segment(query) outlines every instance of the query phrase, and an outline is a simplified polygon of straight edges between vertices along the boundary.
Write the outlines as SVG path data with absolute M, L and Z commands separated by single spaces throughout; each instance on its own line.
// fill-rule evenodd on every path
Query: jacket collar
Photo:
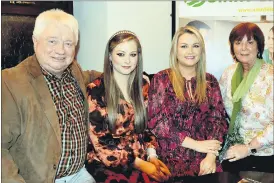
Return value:
M 33 78 L 31 81 L 31 83 L 34 88 L 35 89 L 41 105 L 46 116 L 55 133 L 58 142 L 60 146 L 61 147 L 62 147 L 61 138 L 61 133 L 60 129 L 59 120 L 56 112 L 54 103 L 52 99 L 51 95 L 46 82 L 39 63 L 37 60 L 35 53 L 34 55 L 27 58 L 23 63 L 29 73 Z M 72 75 L 74 76 L 78 83 L 85 97 L 85 85 L 82 77 L 81 76 L 80 68 L 79 68 L 77 62 L 76 64 L 76 60 L 75 59 L 72 63 L 71 68 Z
M 27 63 L 26 67 L 28 71 L 33 77 L 34 78 L 36 78 L 40 76 L 41 75 L 43 75 L 41 66 L 40 65 L 35 54 L 26 59 Z M 77 73 L 77 65 L 76 60 L 73 60 L 73 61 L 70 66 L 71 67 L 71 71 L 74 76 L 75 77 L 76 77 Z M 75 73 L 76 75 L 74 75 Z M 78 79 L 77 77 L 76 79 Z

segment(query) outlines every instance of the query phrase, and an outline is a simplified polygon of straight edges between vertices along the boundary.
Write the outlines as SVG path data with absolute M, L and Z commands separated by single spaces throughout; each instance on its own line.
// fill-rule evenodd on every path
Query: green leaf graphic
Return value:
M 193 1 L 188 2 L 187 5 L 194 7 L 198 7 L 202 6 L 205 2 L 205 1 L 191 0 Z
M 196 3 L 200 1 L 197 0 L 193 0 L 187 3 L 190 7 L 191 6 Z

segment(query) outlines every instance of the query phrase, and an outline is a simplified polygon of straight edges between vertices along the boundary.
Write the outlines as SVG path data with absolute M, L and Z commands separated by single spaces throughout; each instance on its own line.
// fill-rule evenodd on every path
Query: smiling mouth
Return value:
M 194 56 L 187 56 L 184 58 L 189 59 L 194 59 L 196 57 Z
M 61 58 L 57 57 L 51 57 L 55 60 L 61 61 L 65 60 L 65 57 L 59 57 Z
M 132 68 L 131 67 L 131 66 L 121 66 L 126 69 Z
M 241 56 L 249 56 L 249 54 L 241 54 Z

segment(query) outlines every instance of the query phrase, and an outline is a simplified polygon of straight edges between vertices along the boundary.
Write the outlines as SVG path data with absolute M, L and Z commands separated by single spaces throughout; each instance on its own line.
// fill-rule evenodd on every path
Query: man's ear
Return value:
M 38 42 L 37 38 L 33 35 L 32 37 L 34 49 L 35 52 Z

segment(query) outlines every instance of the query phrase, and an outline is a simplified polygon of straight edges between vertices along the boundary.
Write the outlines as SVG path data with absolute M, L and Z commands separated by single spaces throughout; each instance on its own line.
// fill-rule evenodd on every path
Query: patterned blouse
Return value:
M 258 150 L 255 155 L 260 156 L 269 156 L 274 154 L 273 139 L 273 120 L 274 122 L 273 109 L 273 66 L 265 63 L 262 66 L 259 74 L 255 80 L 248 93 L 242 99 L 242 108 L 239 114 L 236 118 L 235 125 L 239 125 L 239 132 L 241 136 L 244 140 L 244 143 L 247 144 L 256 136 L 260 143 L 264 144 L 264 148 Z M 233 75 L 236 68 L 236 64 L 233 64 L 225 70 L 220 80 L 220 86 L 226 110 L 229 116 L 231 116 L 233 107 L 231 92 L 231 80 Z
M 182 147 L 182 143 L 187 136 L 195 140 L 206 140 L 215 139 L 223 142 L 223 138 L 227 131 L 227 123 L 225 117 L 225 111 L 218 83 L 214 76 L 210 74 L 206 73 L 207 87 L 207 93 L 208 101 L 199 105 L 191 101 L 185 86 L 185 95 L 186 101 L 183 102 L 176 97 L 173 87 L 168 75 L 171 69 L 167 69 L 155 74 L 150 86 L 149 93 L 149 100 L 148 113 L 149 117 L 148 128 L 154 133 L 157 138 L 158 142 L 157 154 L 169 168 L 173 176 L 182 176 L 187 175 L 194 176 L 198 175 L 200 168 L 200 162 L 206 157 L 206 153 L 200 153 L 190 149 Z M 195 91 L 196 85 L 196 78 L 194 76 L 191 80 L 185 81 L 186 84 L 191 81 L 192 91 Z M 217 159 L 217 172 L 223 171 Z
M 88 94 L 89 112 L 89 136 L 90 142 L 89 147 L 93 147 L 89 149 L 88 156 L 88 161 L 90 162 L 94 159 L 98 161 L 103 163 L 106 167 L 110 167 L 113 169 L 122 169 L 124 170 L 132 168 L 132 164 L 137 156 L 138 157 L 145 160 L 145 151 L 146 147 L 151 145 L 154 143 L 146 142 L 150 137 L 147 132 L 139 134 L 134 131 L 134 110 L 132 105 L 123 99 L 120 99 L 119 105 L 119 109 L 118 118 L 116 124 L 116 128 L 114 132 L 110 132 L 107 127 L 108 122 L 107 119 L 107 112 L 106 107 L 107 105 L 104 98 L 105 94 L 104 81 L 102 77 L 100 77 L 88 85 L 87 90 Z M 146 107 L 147 105 L 148 89 L 149 85 L 145 80 L 142 81 L 144 82 L 143 89 L 143 94 Z

